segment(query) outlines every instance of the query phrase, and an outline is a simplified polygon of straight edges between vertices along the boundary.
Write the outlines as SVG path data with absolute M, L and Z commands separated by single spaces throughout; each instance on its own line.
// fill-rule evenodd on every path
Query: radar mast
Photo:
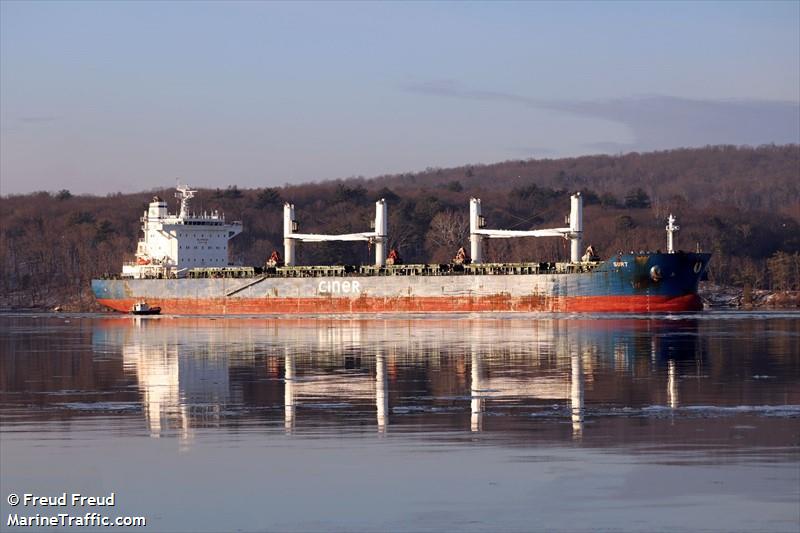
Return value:
M 189 214 L 188 209 L 190 199 L 193 198 L 197 190 L 192 190 L 187 186 L 183 186 L 179 183 L 176 187 L 177 191 L 175 195 L 180 201 L 180 211 L 178 217 L 182 219 L 188 218 Z

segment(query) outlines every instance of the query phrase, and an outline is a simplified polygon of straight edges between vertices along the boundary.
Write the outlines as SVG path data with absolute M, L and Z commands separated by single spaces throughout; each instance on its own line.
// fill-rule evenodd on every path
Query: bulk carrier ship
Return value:
M 275 253 L 264 267 L 241 267 L 229 265 L 228 241 L 243 231 L 241 222 L 227 222 L 219 212 L 196 214 L 189 212 L 189 203 L 196 190 L 178 186 L 179 213 L 169 214 L 166 202 L 156 196 L 142 218 L 143 237 L 138 243 L 135 262 L 124 264 L 121 275 L 92 280 L 92 288 L 98 302 L 116 311 L 129 312 L 139 303 L 161 308 L 162 313 L 188 315 L 321 314 L 379 313 L 566 312 L 627 312 L 638 313 L 695 311 L 703 308 L 696 290 L 711 254 L 675 251 L 673 238 L 678 229 L 671 214 L 667 222 L 667 252 L 621 253 L 602 261 L 590 249 L 581 257 L 583 230 L 583 200 L 580 192 L 572 195 L 567 227 L 523 231 L 486 228 L 479 198 L 470 199 L 470 257 L 461 251 L 450 264 L 400 264 L 394 250 L 387 255 L 388 223 L 386 201 L 377 201 L 373 230 L 361 233 L 332 235 L 298 233 L 293 204 L 284 204 L 284 256 Z M 487 238 L 561 237 L 571 242 L 569 262 L 484 263 L 482 242 Z M 296 242 L 366 241 L 375 247 L 374 265 L 296 266 Z

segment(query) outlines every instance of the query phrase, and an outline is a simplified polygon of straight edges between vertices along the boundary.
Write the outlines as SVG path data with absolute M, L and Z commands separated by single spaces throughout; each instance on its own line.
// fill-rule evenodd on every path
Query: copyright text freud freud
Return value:
M 23 511 L 22 513 L 14 512 L 9 513 L 5 525 L 9 527 L 113 527 L 118 526 L 127 527 L 131 526 L 140 527 L 146 526 L 146 518 L 142 516 L 107 516 L 91 509 L 98 507 L 108 510 L 115 507 L 117 503 L 116 493 L 112 492 L 106 495 L 90 495 L 63 492 L 57 495 L 39 495 L 31 493 L 11 493 L 7 495 L 6 501 L 10 506 Z M 40 512 L 32 513 L 39 510 L 46 511 L 55 511 L 45 515 Z

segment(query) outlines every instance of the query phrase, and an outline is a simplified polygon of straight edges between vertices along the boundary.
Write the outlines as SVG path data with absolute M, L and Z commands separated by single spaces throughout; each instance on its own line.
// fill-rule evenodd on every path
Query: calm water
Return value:
M 117 495 L 112 515 L 147 516 L 147 531 L 315 531 L 319 530 L 496 531 L 798 531 L 800 523 L 800 313 L 723 313 L 659 318 L 534 316 L 343 319 L 196 318 L 54 315 L 0 316 L 0 473 L 2 530 L 10 512 L 25 512 L 6 503 L 8 493 Z

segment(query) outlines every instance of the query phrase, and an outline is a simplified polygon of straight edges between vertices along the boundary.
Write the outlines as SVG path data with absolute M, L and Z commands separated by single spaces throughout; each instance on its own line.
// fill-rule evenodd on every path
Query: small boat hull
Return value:
M 161 312 L 161 306 L 150 306 L 142 307 L 135 304 L 130 312 L 131 314 L 139 316 L 146 315 L 159 315 Z

